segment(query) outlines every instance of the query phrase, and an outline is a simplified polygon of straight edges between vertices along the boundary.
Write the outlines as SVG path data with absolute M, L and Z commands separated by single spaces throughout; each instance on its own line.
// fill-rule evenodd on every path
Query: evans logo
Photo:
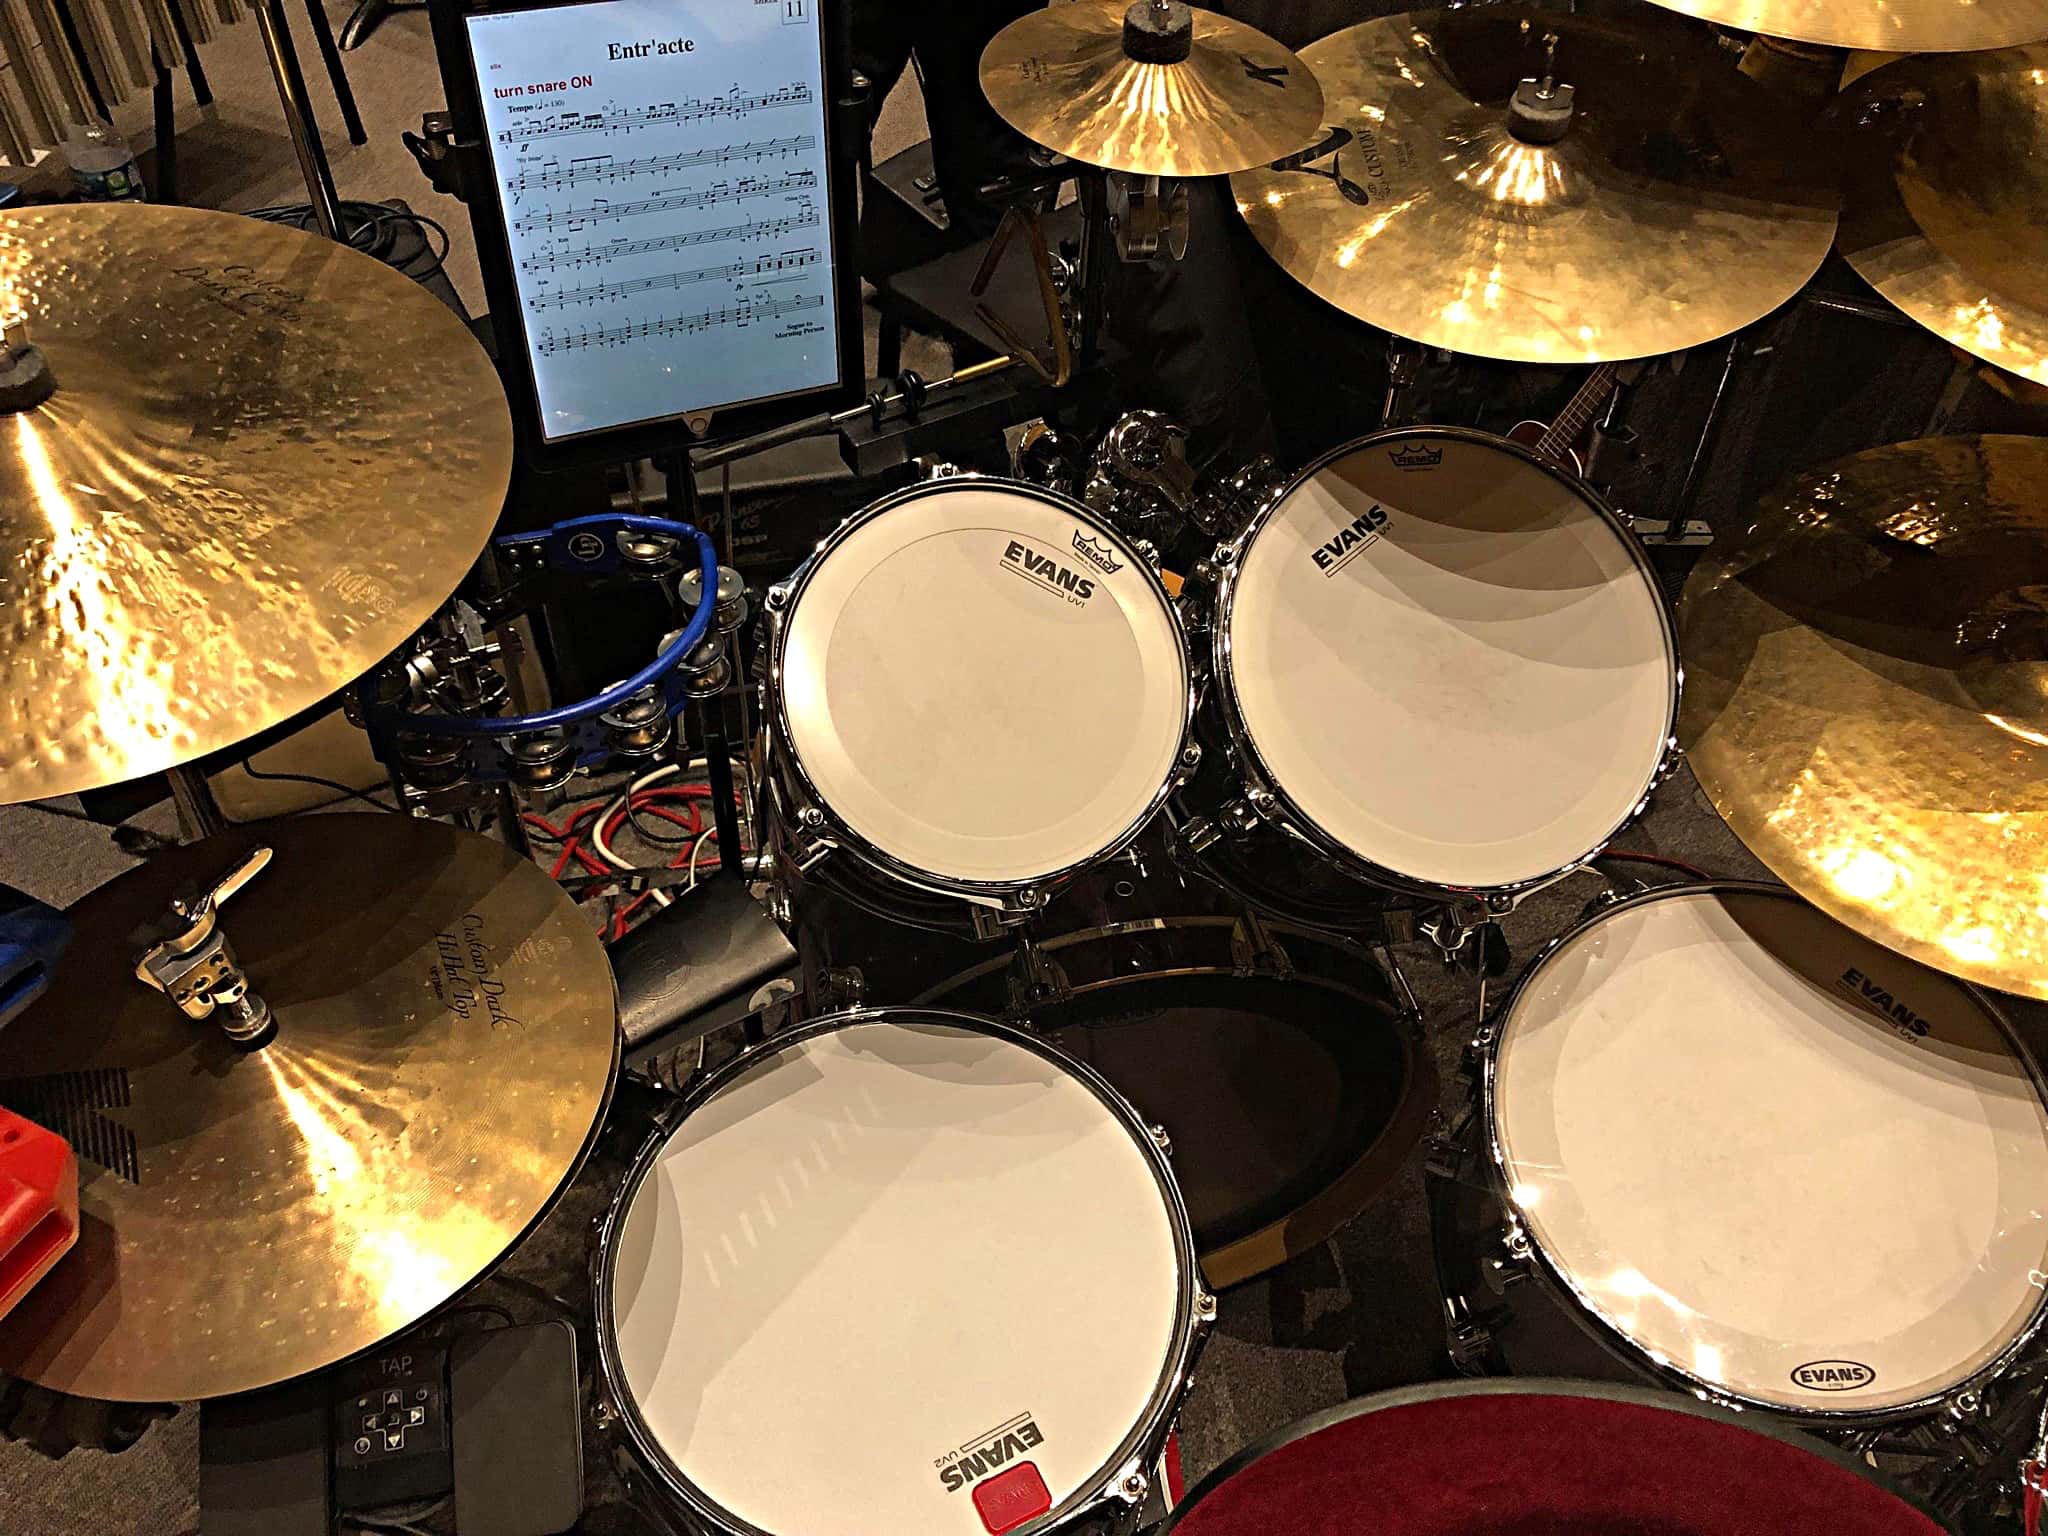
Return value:
M 1073 547 L 1076 553 L 1106 574 L 1114 574 L 1122 568 L 1122 563 L 1114 559 L 1112 549 L 1105 543 L 1099 543 L 1080 530 L 1076 530 L 1072 538 Z
M 1028 576 L 1044 587 L 1061 595 L 1077 606 L 1094 596 L 1095 584 L 1092 579 L 1080 575 L 1062 564 L 1052 556 L 1040 553 L 1013 539 L 1007 543 L 1003 558 L 1010 568 Z
M 1437 467 L 1442 462 L 1443 449 L 1431 448 L 1421 443 L 1409 443 L 1389 450 L 1390 461 L 1397 467 L 1407 470 Z
M 1843 973 L 1839 985 L 1866 1008 L 1886 1018 L 1902 1036 L 1915 1039 L 1925 1038 L 1930 1032 L 1929 1020 L 1852 966 Z
M 965 1444 L 957 1451 L 939 1459 L 937 1469 L 941 1483 L 948 1492 L 958 1491 L 1022 1458 L 1029 1450 L 1043 1443 L 1044 1438 L 1032 1415 L 1027 1411 L 987 1434 Z
M 1849 1391 L 1868 1386 L 1874 1381 L 1875 1373 L 1871 1367 L 1857 1362 L 1842 1360 L 1823 1360 L 1796 1366 L 1789 1375 L 1793 1383 L 1808 1390 L 1831 1392 Z
M 1366 548 L 1377 542 L 1388 521 L 1388 514 L 1383 506 L 1375 502 L 1368 510 L 1337 531 L 1331 539 L 1316 546 L 1312 552 L 1314 562 L 1326 576 L 1333 576 Z

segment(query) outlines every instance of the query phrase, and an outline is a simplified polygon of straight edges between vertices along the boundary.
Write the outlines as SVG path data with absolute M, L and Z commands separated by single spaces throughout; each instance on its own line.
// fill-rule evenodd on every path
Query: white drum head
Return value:
M 1245 731 L 1275 786 L 1329 839 L 1392 874 L 1435 887 L 1503 887 L 1544 878 L 1596 851 L 1651 787 L 1673 726 L 1677 661 L 1654 581 L 1621 535 L 1566 482 L 1492 441 L 1428 431 L 1356 444 L 1294 486 L 1248 543 L 1220 635 L 1217 661 Z
M 965 882 L 1024 883 L 1061 872 L 1109 850 L 1142 821 L 1162 794 L 1182 743 L 1189 669 L 1176 617 L 1143 563 L 1121 538 L 1050 494 L 1000 482 L 962 480 L 919 493 L 851 527 L 818 561 L 793 600 L 782 653 L 782 693 L 790 746 L 827 808 L 876 848 L 918 871 Z
M 1582 927 L 1535 969 L 1503 1020 L 1493 1086 L 1493 1130 L 1509 1191 L 1541 1253 L 1600 1318 L 1655 1359 L 1714 1387 L 1781 1408 L 1841 1412 L 1892 1408 L 1942 1393 L 1986 1367 L 2027 1330 L 2041 1305 L 2048 1225 L 2048 1115 L 2026 1067 L 1985 1007 L 1962 985 L 1870 944 L 1797 899 L 1766 891 L 1677 892 L 1622 906 Z
M 1184 1299 L 1193 1296 L 1170 1204 L 1138 1134 L 1079 1078 L 1034 1050 L 962 1025 L 845 1023 L 771 1051 L 687 1117 L 627 1199 L 609 1272 L 623 1384 L 657 1445 L 694 1488 L 740 1522 L 775 1536 L 986 1536 L 974 1492 L 1006 1475 L 1008 1496 L 1028 1498 L 1033 1467 L 1054 1510 L 1109 1477 L 1120 1448 L 1149 1418 L 1179 1355 Z

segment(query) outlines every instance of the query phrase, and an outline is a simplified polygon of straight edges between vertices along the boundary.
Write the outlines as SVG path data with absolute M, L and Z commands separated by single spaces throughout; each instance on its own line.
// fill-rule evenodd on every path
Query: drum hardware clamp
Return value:
M 172 931 L 160 938 L 140 958 L 134 971 L 139 980 L 168 996 L 190 1019 L 204 1020 L 222 1010 L 221 1028 L 230 1040 L 248 1050 L 263 1044 L 275 1033 L 275 1019 L 269 1003 L 253 991 L 219 922 L 219 908 L 270 863 L 273 850 L 260 844 L 206 893 L 196 898 L 174 897 L 166 924 Z

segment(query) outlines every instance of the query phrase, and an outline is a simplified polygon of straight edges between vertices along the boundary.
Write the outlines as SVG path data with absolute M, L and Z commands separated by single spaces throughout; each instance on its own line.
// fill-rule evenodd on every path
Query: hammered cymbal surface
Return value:
M 1848 124 L 1843 159 L 1846 174 L 1840 245 L 1846 259 L 1875 290 L 1913 320 L 1977 358 L 2040 385 L 2048 385 L 2048 43 L 1979 53 L 1926 55 L 1894 60 L 1860 80 L 1838 109 Z
M 1213 12 L 1193 10 L 1193 43 L 1188 59 L 1176 64 L 1141 63 L 1125 54 L 1121 29 L 1129 0 L 1070 0 L 1017 18 L 990 41 L 979 64 L 982 89 L 997 113 L 1026 138 L 1082 163 L 1143 175 L 1194 177 L 1225 174 L 1290 156 L 1315 142 L 1325 115 L 1323 93 L 1302 59 L 1259 31 Z
M 1827 255 L 1835 230 L 1834 168 L 1817 140 L 1771 90 L 1748 79 L 1698 28 L 1655 10 L 1607 21 L 1508 6 L 1399 14 L 1350 27 L 1311 44 L 1302 55 L 1325 90 L 1327 123 L 1351 136 L 1331 157 L 1283 172 L 1264 167 L 1231 177 L 1236 204 L 1258 243 L 1297 281 L 1354 318 L 1424 345 L 1522 363 L 1587 364 L 1675 352 L 1725 336 L 1771 311 L 1801 288 Z M 1510 130 L 1507 107 L 1519 81 L 1544 76 L 1544 35 L 1556 34 L 1555 79 L 1575 89 L 1575 117 L 1557 144 L 1526 144 Z
M 2048 999 L 2048 601 L 2048 440 L 2010 435 L 1927 439 L 1882 447 L 1833 462 L 1772 494 L 1702 560 L 1687 583 L 1679 614 L 1686 681 L 1679 733 L 1698 781 L 1737 836 L 1790 887 L 1863 935 L 1942 971 L 2000 990 Z
M 2048 39 L 2048 0 L 1653 0 L 1673 12 L 1746 32 L 1839 48 L 1904 53 L 1984 50 Z
M 333 694 L 395 649 L 451 593 L 480 553 L 504 502 L 514 446 L 508 407 L 491 362 L 460 320 L 427 290 L 371 257 L 289 227 L 220 212 L 128 203 L 54 206 L 0 214 L 0 321 L 46 353 L 58 391 L 39 407 L 0 416 L 0 803 L 42 798 L 145 776 L 242 742 Z
M 69 914 L 76 931 L 44 997 L 0 1032 L 0 1102 L 68 1137 L 80 1155 L 80 1241 L 0 1324 L 0 1369 L 57 1390 L 113 1401 L 182 1401 L 256 1389 L 322 1368 L 377 1345 L 442 1305 L 496 1262 L 545 1211 L 581 1162 L 608 1100 L 618 1057 L 615 993 L 607 958 L 589 923 L 545 872 L 496 841 L 394 813 L 308 815 L 171 849 L 91 894 Z M 222 909 L 222 927 L 279 1024 L 272 1044 L 245 1053 L 212 1020 L 194 1021 L 132 975 L 138 929 L 161 918 L 181 884 L 210 885 L 259 842 L 276 851 L 271 865 Z

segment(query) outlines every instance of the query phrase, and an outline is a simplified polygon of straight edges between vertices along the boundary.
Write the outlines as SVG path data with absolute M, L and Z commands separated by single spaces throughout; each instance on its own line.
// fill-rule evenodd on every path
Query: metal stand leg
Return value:
M 214 97 L 200 59 L 180 0 L 166 0 L 172 26 L 180 49 L 186 61 L 186 71 L 192 87 L 196 104 L 203 109 L 214 105 Z
M 333 180 L 281 0 L 255 0 L 254 11 L 307 188 L 314 223 L 322 235 L 338 241 L 342 239 L 338 205 Z
M 700 724 L 707 757 L 707 782 L 711 791 L 722 873 L 735 879 L 743 879 L 745 872 L 731 758 L 730 739 L 726 730 L 722 697 L 713 697 L 699 705 Z
M 336 40 L 332 27 L 321 0 L 306 0 L 309 18 L 336 97 L 350 144 L 360 146 L 367 143 L 367 136 Z
M 152 45 L 151 57 L 155 78 L 153 92 L 155 147 L 151 193 L 156 202 L 175 205 L 179 200 L 177 186 L 177 152 L 173 77 Z
M 1383 429 L 1393 426 L 1401 412 L 1405 392 L 1414 384 L 1419 373 L 1422 356 L 1422 349 L 1400 337 L 1389 335 L 1386 346 L 1388 380 L 1380 425 Z
M 214 796 L 203 772 L 192 766 L 182 766 L 168 771 L 167 777 L 178 816 L 183 841 L 192 842 L 224 833 L 229 825 Z

